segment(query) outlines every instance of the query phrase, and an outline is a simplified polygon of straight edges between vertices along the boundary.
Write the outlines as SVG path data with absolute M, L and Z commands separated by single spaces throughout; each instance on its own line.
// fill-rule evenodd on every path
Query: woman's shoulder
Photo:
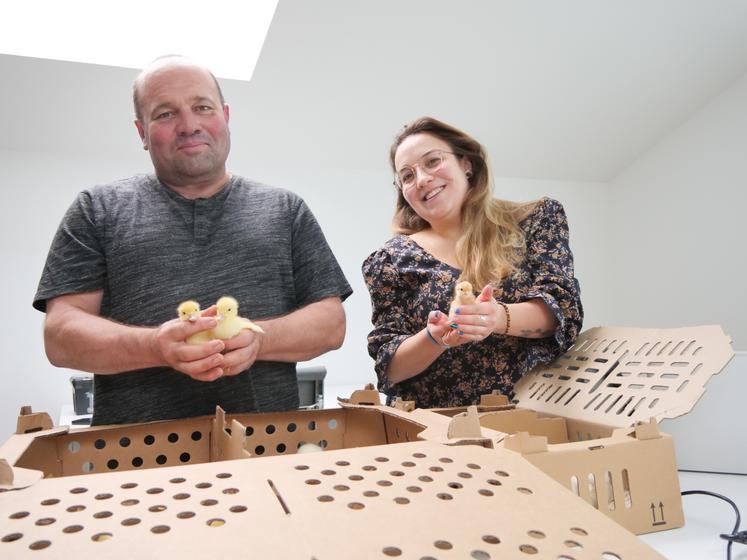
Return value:
M 566 222 L 565 211 L 562 203 L 555 199 L 548 197 L 543 197 L 531 203 L 527 203 L 528 206 L 525 217 L 521 222 L 522 228 L 526 231 L 530 230 L 540 224 L 558 221 Z
M 402 255 L 412 251 L 412 244 L 407 235 L 399 234 L 386 241 L 384 245 L 374 251 L 364 260 L 363 265 L 364 271 L 372 266 L 380 266 L 388 262 L 395 262 L 400 259 Z

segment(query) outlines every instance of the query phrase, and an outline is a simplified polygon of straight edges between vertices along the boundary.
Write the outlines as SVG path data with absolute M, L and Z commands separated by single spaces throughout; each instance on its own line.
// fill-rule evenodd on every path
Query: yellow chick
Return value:
M 180 304 L 177 309 L 179 320 L 186 321 L 195 322 L 200 316 L 200 306 L 196 301 L 188 300 Z M 211 341 L 215 338 L 210 330 L 209 330 L 196 333 L 187 338 L 186 343 L 196 345 Z
M 249 329 L 255 332 L 264 333 L 262 328 L 249 320 L 238 316 L 238 302 L 233 298 L 229 296 L 224 296 L 217 301 L 217 314 L 218 324 L 213 331 L 215 338 L 227 340 L 237 335 L 242 329 Z
M 454 291 L 454 298 L 449 309 L 449 319 L 453 320 L 456 308 L 462 305 L 467 305 L 474 304 L 476 300 L 475 296 L 473 292 L 471 283 L 467 281 L 463 281 L 456 284 Z

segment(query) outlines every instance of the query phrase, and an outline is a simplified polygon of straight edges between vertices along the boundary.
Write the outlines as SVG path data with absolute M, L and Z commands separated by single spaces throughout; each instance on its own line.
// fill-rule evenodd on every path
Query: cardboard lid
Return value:
M 658 420 L 677 417 L 690 411 L 705 390 L 705 385 L 712 376 L 720 372 L 734 355 L 730 339 L 718 325 L 670 329 L 657 329 L 610 327 L 598 327 L 583 332 L 569 351 L 550 364 L 537 367 L 523 377 L 515 386 L 515 403 L 520 407 L 554 415 L 616 427 L 626 427 L 653 417 Z

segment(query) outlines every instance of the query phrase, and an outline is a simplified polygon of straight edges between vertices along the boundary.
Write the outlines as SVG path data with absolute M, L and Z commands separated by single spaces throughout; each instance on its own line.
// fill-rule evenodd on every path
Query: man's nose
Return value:
M 194 115 L 192 111 L 181 111 L 177 123 L 177 132 L 181 135 L 190 135 L 200 131 L 199 119 Z

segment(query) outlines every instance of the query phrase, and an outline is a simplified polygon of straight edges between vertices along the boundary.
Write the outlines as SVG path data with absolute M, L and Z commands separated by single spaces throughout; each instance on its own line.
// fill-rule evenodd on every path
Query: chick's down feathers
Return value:
M 233 298 L 229 296 L 224 296 L 217 301 L 218 325 L 212 330 L 215 337 L 223 340 L 227 340 L 237 335 L 242 329 L 248 329 L 258 333 L 264 333 L 264 330 L 258 325 L 247 319 L 238 316 L 238 302 Z
M 200 316 L 200 305 L 195 301 L 189 300 L 181 303 L 177 308 L 178 318 L 183 321 L 195 322 Z M 196 345 L 211 341 L 215 338 L 211 330 L 197 332 L 186 339 L 186 343 Z

